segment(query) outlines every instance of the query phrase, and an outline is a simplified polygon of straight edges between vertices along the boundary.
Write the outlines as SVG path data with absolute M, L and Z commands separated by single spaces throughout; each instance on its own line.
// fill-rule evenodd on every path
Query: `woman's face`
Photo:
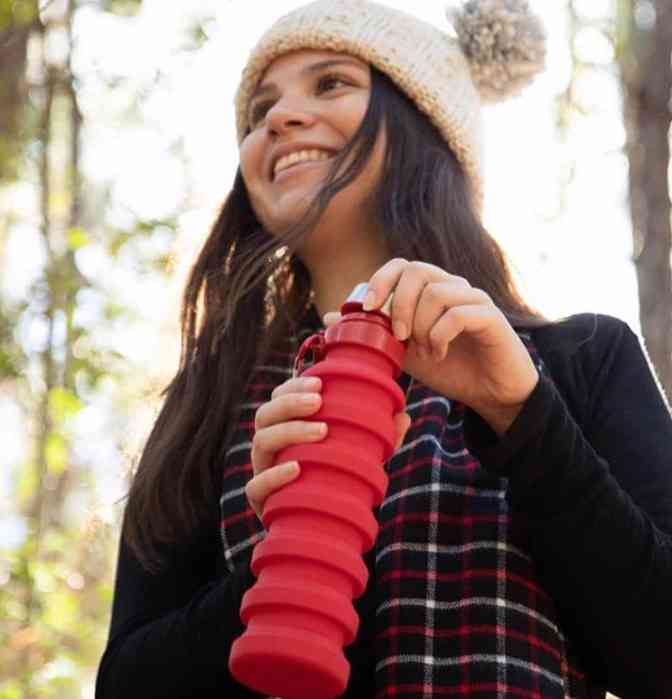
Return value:
M 250 132 L 240 146 L 240 168 L 252 206 L 259 221 L 269 233 L 274 233 L 298 220 L 319 190 L 331 164 L 326 158 L 331 158 L 351 140 L 363 119 L 370 98 L 371 78 L 369 64 L 353 56 L 329 51 L 301 50 L 279 56 L 267 69 L 250 103 L 249 118 Z M 363 172 L 350 185 L 333 197 L 324 214 L 325 219 L 337 216 L 345 222 L 352 219 L 352 212 L 359 211 L 366 197 L 372 190 L 380 173 L 384 151 L 384 136 L 381 129 L 377 145 Z M 294 163 L 286 158 L 296 158 L 298 153 L 300 160 Z

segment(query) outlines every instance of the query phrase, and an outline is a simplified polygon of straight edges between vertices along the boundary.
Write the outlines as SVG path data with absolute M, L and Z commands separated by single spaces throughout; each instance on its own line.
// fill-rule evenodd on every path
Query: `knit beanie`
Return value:
M 530 11 L 527 0 L 468 0 L 460 5 L 446 8 L 446 16 L 454 31 L 450 34 L 408 14 L 368 0 L 316 0 L 281 17 L 262 36 L 250 53 L 235 96 L 236 124 L 239 145 L 247 133 L 249 102 L 254 90 L 270 63 L 280 55 L 302 49 L 329 50 L 353 55 L 367 62 L 389 77 L 435 125 L 462 165 L 471 189 L 473 204 L 480 215 L 483 206 L 481 104 L 496 102 L 518 94 L 545 65 L 546 35 L 540 20 Z

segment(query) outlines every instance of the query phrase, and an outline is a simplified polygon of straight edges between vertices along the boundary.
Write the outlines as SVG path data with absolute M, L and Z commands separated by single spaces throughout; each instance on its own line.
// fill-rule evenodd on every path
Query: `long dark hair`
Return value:
M 323 213 L 331 198 L 359 175 L 369 158 L 380 128 L 386 128 L 389 135 L 382 176 L 370 202 L 394 257 L 429 262 L 462 277 L 488 293 L 515 328 L 534 327 L 551 322 L 525 303 L 515 287 L 504 253 L 482 225 L 472 203 L 469 186 L 459 162 L 436 128 L 383 73 L 371 67 L 371 94 L 366 115 L 349 145 L 337 154 L 324 185 L 301 221 L 280 235 L 271 236 L 260 225 L 253 212 L 239 168 L 233 186 L 192 269 L 184 291 L 181 312 L 181 359 L 177 372 L 160 396 L 166 396 L 142 453 L 129 491 L 122 529 L 125 540 L 147 571 L 158 571 L 163 565 L 162 545 L 186 540 L 205 526 L 217 527 L 223 458 L 238 418 L 237 401 L 244 393 L 254 365 L 263 362 L 276 343 L 297 330 L 297 323 L 311 302 L 311 282 L 308 270 L 293 251 Z M 353 160 L 340 172 L 351 152 Z

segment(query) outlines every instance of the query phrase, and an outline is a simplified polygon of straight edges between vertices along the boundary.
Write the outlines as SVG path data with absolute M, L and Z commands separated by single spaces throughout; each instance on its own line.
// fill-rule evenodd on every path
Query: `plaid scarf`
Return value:
M 558 626 L 556 607 L 539 583 L 533 559 L 526 553 L 526 522 L 511 513 L 506 498 L 507 480 L 489 473 L 467 448 L 462 427 L 465 405 L 450 400 L 402 373 L 397 382 L 406 394 L 406 408 L 413 421 L 402 446 L 385 464 L 390 483 L 385 499 L 374 511 L 380 527 L 375 546 L 367 555 L 375 586 L 375 618 L 361 619 L 360 624 L 375 624 L 375 699 L 446 696 L 545 699 L 604 697 L 604 691 L 593 685 L 582 670 L 570 644 Z M 270 399 L 271 390 L 291 376 L 295 354 L 304 338 L 324 328 L 316 309 L 311 304 L 296 336 L 289 338 L 285 349 L 272 354 L 269 364 L 255 367 L 252 383 L 242 405 L 238 427 L 226 455 L 220 504 L 222 539 L 226 564 L 231 571 L 265 535 L 265 530 L 247 502 L 243 487 L 252 476 L 250 453 L 256 408 Z M 518 333 L 540 372 L 547 371 L 528 333 Z

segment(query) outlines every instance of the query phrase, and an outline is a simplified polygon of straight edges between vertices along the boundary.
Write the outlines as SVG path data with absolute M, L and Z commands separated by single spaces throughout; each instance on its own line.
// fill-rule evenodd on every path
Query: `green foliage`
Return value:
M 58 475 L 62 473 L 66 468 L 68 453 L 68 445 L 64 437 L 57 432 L 53 432 L 48 435 L 45 451 L 48 472 Z
M 66 236 L 68 245 L 68 249 L 74 252 L 87 245 L 92 241 L 84 229 L 80 227 L 70 227 L 66 232 Z
M 122 248 L 128 241 L 133 239 L 133 233 L 123 230 L 113 231 L 108 240 L 107 249 L 112 258 L 117 256 Z
M 16 498 L 19 505 L 25 508 L 34 497 L 38 481 L 36 469 L 33 461 L 21 463 L 18 467 L 18 479 L 16 485 Z
M 18 682 L 14 680 L 9 680 L 0 684 L 0 699 L 21 699 L 21 690 L 20 686 Z
M 13 0 L 0 0 L 0 31 L 4 31 L 11 24 L 13 20 Z
M 25 418 L 26 442 L 11 469 L 10 516 L 24 531 L 13 545 L 0 551 L 0 699 L 75 699 L 83 695 L 83 683 L 90 680 L 105 644 L 113 593 L 114 562 L 118 539 L 117 527 L 101 520 L 96 512 L 95 464 L 85 463 L 74 447 L 84 407 L 105 404 L 105 418 L 121 426 L 132 412 L 147 378 L 131 373 L 128 359 L 108 343 L 109 333 L 139 318 L 142 303 L 129 304 L 108 291 L 108 286 L 82 274 L 88 255 L 103 254 L 110 268 L 117 264 L 137 275 L 169 275 L 172 264 L 171 250 L 181 203 L 172 214 L 151 219 L 114 217 L 123 208 L 99 181 L 87 182 L 83 171 L 72 171 L 88 158 L 88 129 L 77 131 L 76 108 L 81 108 L 85 125 L 88 117 L 86 99 L 79 106 L 72 101 L 82 87 L 104 87 L 105 77 L 89 67 L 72 66 L 86 74 L 73 76 L 54 65 L 47 71 L 42 51 L 32 53 L 31 89 L 25 80 L 28 37 L 41 23 L 58 22 L 59 4 L 54 2 L 38 21 L 36 0 L 0 0 L 0 42 L 10 39 L 18 50 L 11 62 L 0 56 L 0 188 L 19 182 L 20 203 L 7 196 L 8 212 L 0 216 L 0 271 L 13 261 L 4 259 L 13 246 L 1 244 L 28 227 L 43 233 L 47 257 L 28 290 L 28 298 L 20 304 L 0 296 L 0 378 L 4 400 L 11 400 Z M 140 111 L 157 83 L 138 89 L 126 75 L 116 86 L 129 106 L 119 127 L 148 128 Z M 131 17 L 141 9 L 141 0 L 103 0 L 86 4 L 87 10 Z M 205 25 L 197 20 L 185 33 L 185 47 L 196 51 L 206 39 Z M 50 81 L 54 96 L 47 113 L 42 80 Z M 73 159 L 73 136 L 80 143 L 81 163 Z M 42 153 L 48 154 L 46 180 L 40 166 Z M 113 437 L 125 448 L 123 427 Z M 166 154 L 178 155 L 167 141 Z M 75 15 L 85 2 L 74 3 Z M 48 183 L 46 207 L 42 196 Z M 157 81 L 165 76 L 157 67 Z M 48 327 L 54 331 L 48 343 Z
M 37 0 L 0 0 L 0 89 L 0 183 L 18 177 L 25 149 L 33 131 L 34 123 L 31 118 L 30 102 L 26 99 L 27 89 L 25 74 L 29 36 L 34 27 L 37 14 Z
M 26 26 L 32 23 L 37 15 L 37 4 L 36 0 L 0 0 L 0 31 L 4 31 L 11 26 Z
M 38 13 L 38 9 L 36 0 L 14 0 L 13 5 L 14 22 L 18 25 L 22 25 L 26 26 L 34 21 Z
M 0 133 L 0 179 L 9 179 L 17 174 L 19 169 L 22 150 L 15 135 L 11 134 L 8 138 L 4 133 Z M 4 91 L 0 84 L 0 97 Z
M 45 596 L 45 607 L 42 618 L 43 622 L 54 631 L 62 631 L 77 632 L 78 603 L 76 592 L 61 586 L 59 589 Z
M 139 11 L 142 4 L 142 0 L 103 0 L 103 9 L 108 12 L 122 16 L 135 16 Z
M 0 381 L 9 378 L 18 378 L 24 370 L 27 360 L 26 354 L 16 336 L 14 331 L 25 308 L 26 303 L 16 304 L 4 303 L 0 298 Z
M 55 424 L 61 424 L 71 417 L 77 414 L 83 407 L 82 403 L 76 395 L 71 391 L 61 386 L 58 386 L 51 389 L 49 396 L 49 406 L 52 419 Z
M 212 18 L 202 18 L 191 25 L 186 32 L 181 45 L 180 50 L 185 51 L 195 51 L 202 48 L 206 44 L 209 39 L 209 36 L 206 27 L 213 21 Z

